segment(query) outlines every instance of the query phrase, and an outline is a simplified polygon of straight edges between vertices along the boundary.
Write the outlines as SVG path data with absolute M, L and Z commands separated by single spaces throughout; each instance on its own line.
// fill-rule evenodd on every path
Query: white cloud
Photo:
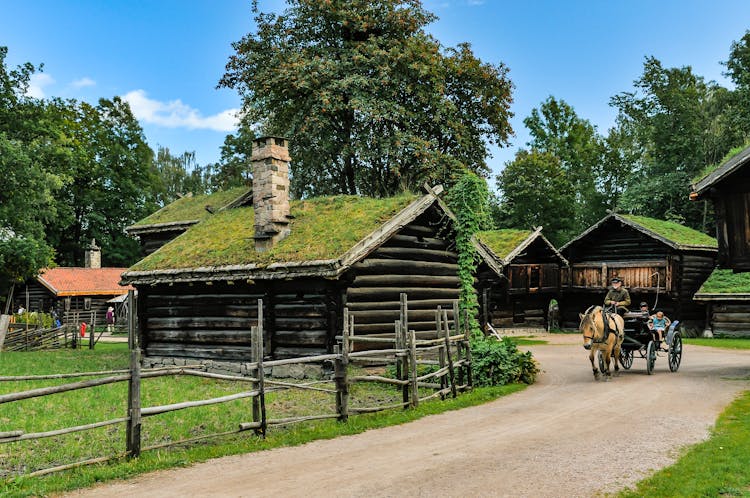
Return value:
M 123 95 L 123 99 L 128 102 L 136 118 L 145 122 L 171 128 L 206 129 L 225 132 L 230 132 L 236 130 L 238 123 L 238 109 L 229 109 L 212 116 L 202 116 L 200 112 L 179 100 L 164 102 L 148 98 L 145 91 L 138 89 Z
M 44 98 L 45 96 L 44 87 L 54 84 L 55 80 L 50 75 L 43 73 L 35 73 L 30 76 L 29 85 L 25 95 L 34 98 Z
M 86 77 L 84 77 L 79 79 L 72 82 L 71 85 L 76 88 L 80 88 L 84 87 L 95 86 L 96 82 L 90 78 Z

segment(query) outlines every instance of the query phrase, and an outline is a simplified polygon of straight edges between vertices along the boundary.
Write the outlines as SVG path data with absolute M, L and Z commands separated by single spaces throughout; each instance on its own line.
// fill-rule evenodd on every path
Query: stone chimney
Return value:
M 291 159 L 288 152 L 288 142 L 285 138 L 273 137 L 265 137 L 254 140 L 251 159 L 253 174 L 254 235 L 256 251 L 263 252 L 269 250 L 279 241 L 286 237 L 290 233 L 288 216 L 290 215 L 289 196 L 289 163 Z
M 101 268 L 101 248 L 96 245 L 95 239 L 92 239 L 90 246 L 87 247 L 85 253 L 85 268 Z

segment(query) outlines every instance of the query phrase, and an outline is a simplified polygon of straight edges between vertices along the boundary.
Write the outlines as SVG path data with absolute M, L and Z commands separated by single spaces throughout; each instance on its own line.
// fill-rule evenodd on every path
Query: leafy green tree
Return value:
M 221 154 L 220 161 L 212 167 L 211 181 L 213 189 L 220 190 L 241 186 L 252 187 L 252 171 L 250 160 L 252 145 L 255 135 L 247 121 L 242 120 L 236 133 L 227 135 L 221 148 Z
M 59 125 L 58 132 L 64 141 L 65 153 L 58 161 L 50 166 L 65 182 L 57 198 L 56 219 L 47 228 L 47 237 L 57 250 L 57 264 L 79 266 L 83 263 L 84 247 L 93 237 L 102 246 L 103 264 L 112 266 L 129 265 L 138 259 L 138 244 L 124 233 L 124 228 L 156 209 L 155 189 L 159 182 L 153 163 L 153 152 L 147 144 L 141 128 L 125 101 L 116 96 L 111 100 L 102 98 L 96 106 L 74 100 L 64 101 L 55 98 L 47 104 L 47 117 Z
M 503 227 L 526 229 L 539 226 L 543 226 L 547 235 L 554 244 L 559 245 L 574 236 L 577 232 L 574 222 L 575 208 L 575 189 L 558 157 L 549 152 L 519 150 L 513 161 L 508 162 L 496 180 L 501 199 L 499 208 L 500 218 L 496 224 Z
M 741 39 L 732 43 L 728 60 L 724 63 L 727 68 L 726 75 L 731 79 L 735 86 L 735 90 L 729 94 L 729 108 L 727 112 L 727 121 L 731 123 L 731 127 L 739 137 L 733 136 L 734 145 L 739 145 L 750 138 L 750 91 L 750 30 L 747 30 Z
M 416 188 L 424 181 L 452 184 L 465 168 L 486 174 L 485 160 L 489 144 L 505 144 L 512 131 L 508 122 L 511 86 L 505 66 L 482 63 L 466 45 L 446 50 L 423 29 L 436 18 L 416 0 L 353 0 L 326 2 L 311 0 L 289 0 L 287 9 L 280 15 L 259 13 L 255 3 L 257 30 L 233 45 L 236 52 L 230 59 L 220 85 L 238 90 L 242 97 L 247 121 L 261 123 L 262 132 L 289 136 L 293 163 L 292 189 L 298 196 L 336 193 L 391 194 L 405 188 Z
M 167 147 L 158 147 L 154 164 L 161 184 L 156 196 L 157 205 L 163 206 L 172 202 L 181 196 L 189 193 L 202 194 L 209 192 L 212 180 L 209 168 L 200 167 L 196 162 L 195 152 L 185 152 L 178 156 L 173 155 Z
M 3 293 L 12 284 L 33 276 L 42 268 L 52 263 L 53 248 L 44 241 L 44 224 L 54 217 L 53 195 L 61 185 L 60 178 L 44 169 L 43 161 L 45 157 L 54 156 L 55 142 L 45 135 L 46 123 L 38 118 L 44 111 L 36 100 L 25 97 L 31 75 L 40 69 L 28 63 L 11 70 L 6 66 L 7 47 L 0 47 L 0 176 L 3 180 L 3 187 L 0 191 L 0 289 Z
M 572 106 L 550 95 L 542 104 L 539 109 L 533 109 L 530 116 L 523 120 L 533 139 L 526 145 L 537 151 L 547 152 L 560 158 L 561 165 L 573 186 L 576 198 L 575 211 L 575 227 L 579 230 L 583 230 L 604 216 L 607 200 L 604 193 L 597 188 L 600 184 L 597 180 L 605 150 L 604 142 L 590 122 L 578 116 Z
M 621 207 L 626 210 L 653 217 L 675 220 L 696 228 L 701 228 L 703 217 L 702 208 L 688 200 L 688 189 L 691 181 L 706 165 L 718 161 L 731 146 L 723 135 L 725 128 L 720 126 L 725 106 L 721 100 L 726 94 L 715 82 L 705 82 L 703 78 L 694 74 L 690 67 L 666 68 L 656 58 L 650 57 L 645 60 L 643 75 L 634 83 L 636 91 L 622 93 L 612 98 L 611 103 L 618 109 L 620 125 L 632 132 L 633 146 L 639 153 L 628 187 L 621 197 Z

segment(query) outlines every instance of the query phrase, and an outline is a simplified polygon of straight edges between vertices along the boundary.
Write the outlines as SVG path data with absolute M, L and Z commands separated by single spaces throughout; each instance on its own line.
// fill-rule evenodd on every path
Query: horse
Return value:
M 579 329 L 583 335 L 583 348 L 591 351 L 589 356 L 595 380 L 599 380 L 600 374 L 594 362 L 595 352 L 600 350 L 603 355 L 603 363 L 606 369 L 603 373 L 607 382 L 611 378 L 610 367 L 610 359 L 614 360 L 615 376 L 619 375 L 619 359 L 621 347 L 624 339 L 624 319 L 616 313 L 608 313 L 600 306 L 591 306 L 584 314 L 579 314 L 580 322 Z M 605 332 L 605 315 L 608 326 Z

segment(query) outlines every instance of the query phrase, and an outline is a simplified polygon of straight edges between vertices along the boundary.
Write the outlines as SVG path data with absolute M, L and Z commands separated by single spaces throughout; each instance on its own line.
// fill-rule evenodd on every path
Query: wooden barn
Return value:
M 712 200 L 716 217 L 719 254 L 718 263 L 721 268 L 731 268 L 737 271 L 750 271 L 750 145 L 694 184 L 690 199 L 695 200 Z
M 286 140 L 272 137 L 256 140 L 252 157 L 254 172 L 253 207 L 241 205 L 214 212 L 129 269 L 122 280 L 137 287 L 140 343 L 153 364 L 160 358 L 188 358 L 236 362 L 250 359 L 250 327 L 257 322 L 257 299 L 262 299 L 266 354 L 274 359 L 330 352 L 342 327 L 343 309 L 347 306 L 356 321 L 355 334 L 392 334 L 400 310 L 399 296 L 403 291 L 409 298 L 409 327 L 424 335 L 435 333 L 434 313 L 437 305 L 448 307 L 460 295 L 456 253 L 453 247 L 453 217 L 438 196 L 442 188 L 428 189 L 425 195 L 404 194 L 391 198 L 377 199 L 346 195 L 292 201 L 288 200 L 288 155 Z
M 547 313 L 551 299 L 559 299 L 563 275 L 567 270 L 568 262 L 543 235 L 541 227 L 534 230 L 519 230 L 507 229 L 481 232 L 476 235 L 477 242 L 487 250 L 495 264 L 490 266 L 485 259 L 478 268 L 481 325 L 490 324 L 494 327 L 546 327 Z
M 646 301 L 652 309 L 661 308 L 670 318 L 682 320 L 684 331 L 694 334 L 703 330 L 705 319 L 705 306 L 693 301 L 692 296 L 714 269 L 717 255 L 717 241 L 702 233 L 676 223 L 632 215 L 610 214 L 559 249 L 570 263 L 569 283 L 564 289 L 560 305 L 565 327 L 578 327 L 578 314 L 593 304 L 602 304 L 610 279 L 618 275 L 631 295 L 632 309 L 636 309 L 640 301 Z
M 86 250 L 85 267 L 59 267 L 42 270 L 39 276 L 18 287 L 15 293 L 16 310 L 21 303 L 29 311 L 36 311 L 49 313 L 53 308 L 61 318 L 66 312 L 79 313 L 96 312 L 99 323 L 104 323 L 106 310 L 110 305 L 109 300 L 127 293 L 132 287 L 119 285 L 121 275 L 127 268 L 101 267 L 101 257 L 100 248 L 93 242 Z
M 142 256 L 148 255 L 186 231 L 190 227 L 199 223 L 216 211 L 252 204 L 252 190 L 247 187 L 239 187 L 204 195 L 185 195 L 131 226 L 125 229 L 128 234 L 139 239 Z
M 737 336 L 750 337 L 750 147 L 746 147 L 705 176 L 693 184 L 691 200 L 709 200 L 713 202 L 716 216 L 717 235 L 719 250 L 718 264 L 720 268 L 716 269 L 695 295 L 695 300 L 707 306 L 707 321 L 705 335 Z

